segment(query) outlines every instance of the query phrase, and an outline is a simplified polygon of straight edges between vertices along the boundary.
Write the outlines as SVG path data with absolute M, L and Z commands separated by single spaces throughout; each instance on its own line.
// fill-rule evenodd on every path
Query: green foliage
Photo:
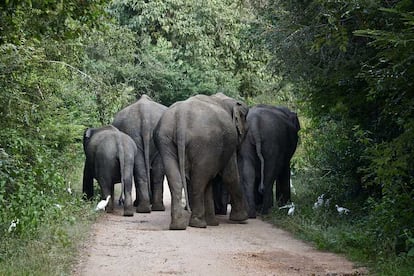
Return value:
M 135 65 L 137 48 L 135 44 L 135 39 L 133 33 L 128 29 L 109 22 L 100 29 L 95 29 L 88 33 L 80 39 L 79 44 L 82 45 L 83 55 L 82 68 L 88 75 L 88 91 L 92 96 L 94 104 L 88 112 L 93 111 L 101 125 L 108 124 L 112 121 L 114 114 L 119 110 L 134 101 L 134 95 L 138 94 L 135 85 L 139 79 L 138 75 L 141 68 Z
M 357 240 L 354 247 L 367 256 L 375 252 L 376 257 L 371 259 L 382 271 L 391 271 L 378 263 L 410 263 L 414 225 L 413 192 L 413 124 L 414 88 L 413 43 L 414 5 L 412 1 L 276 1 L 254 2 L 253 6 L 261 17 L 257 29 L 261 31 L 268 47 L 272 52 L 272 69 L 294 84 L 300 109 L 310 122 L 301 132 L 302 145 L 294 159 L 297 174 L 304 174 L 310 187 L 297 199 L 311 206 L 310 198 L 315 198 L 324 192 L 335 201 L 350 208 L 354 217 L 342 227 L 336 228 L 337 222 L 325 217 L 321 220 L 314 214 L 305 212 L 303 224 L 325 225 L 341 232 L 348 226 L 352 228 L 349 238 Z M 335 240 L 339 240 L 341 234 L 335 234 Z M 400 270 L 393 270 L 392 275 Z M 400 273 L 408 273 L 402 269 Z
M 69 270 L 70 261 L 62 261 L 62 257 L 69 252 L 57 254 L 60 249 L 74 248 L 76 237 L 72 237 L 69 231 L 75 223 L 79 223 L 82 216 L 89 216 L 90 206 L 82 202 L 80 193 L 68 194 L 67 189 L 69 184 L 67 178 L 75 163 L 82 164 L 80 140 L 86 124 L 96 124 L 98 116 L 93 113 L 96 108 L 96 97 L 88 83 L 90 76 L 81 70 L 85 50 L 79 40 L 83 33 L 95 26 L 95 20 L 99 17 L 105 18 L 100 1 L 85 2 L 80 4 L 76 1 L 55 2 L 47 1 L 6 1 L 0 8 L 0 117 L 0 195 L 0 234 L 2 241 L 0 248 L 0 274 L 50 274 L 54 271 L 59 274 Z M 41 246 L 37 245 L 40 240 L 49 240 Z M 60 258 L 60 264 L 55 260 Z
M 81 144 L 82 130 L 88 126 L 97 126 L 110 123 L 115 113 L 144 93 L 166 105 L 198 93 L 209 94 L 221 91 L 233 97 L 243 96 L 249 104 L 266 103 L 288 106 L 299 113 L 302 125 L 301 143 L 293 160 L 295 176 L 299 182 L 294 200 L 298 205 L 298 216 L 286 219 L 276 214 L 283 223 L 316 241 L 321 248 L 333 248 L 339 252 L 350 251 L 359 259 L 371 261 L 385 274 L 393 274 L 399 266 L 410 272 L 414 249 L 413 171 L 414 111 L 413 79 L 414 19 L 412 1 L 319 1 L 195 1 L 169 0 L 165 1 L 115 0 L 107 7 L 107 1 L 19 1 L 7 0 L 0 7 L 0 130 L 0 204 L 0 234 L 8 240 L 0 246 L 0 264 L 9 264 L 0 274 L 11 274 L 14 266 L 26 267 L 24 263 L 14 263 L 10 260 L 28 257 L 21 246 L 26 240 L 33 255 L 37 255 L 35 239 L 51 237 L 52 242 L 44 244 L 43 250 L 49 250 L 55 243 L 70 249 L 73 243 L 65 226 L 76 225 L 80 217 L 88 215 L 87 207 L 80 199 L 80 194 L 71 195 L 66 192 L 72 171 L 78 171 L 83 159 Z M 317 212 L 311 208 L 316 197 L 323 193 L 334 203 L 343 204 L 352 210 L 351 216 L 338 218 L 333 205 Z M 44 225 L 50 221 L 61 222 L 45 230 Z M 17 245 L 20 249 L 15 256 L 11 249 Z M 18 220 L 15 227 L 8 227 Z
M 130 1 L 114 1 L 111 7 L 111 13 L 117 18 L 120 24 L 127 27 L 136 33 L 139 50 L 137 57 L 140 69 L 134 86 L 139 93 L 146 93 L 159 100 L 165 105 L 169 105 L 178 100 L 183 100 L 195 94 L 210 94 L 221 91 L 231 96 L 245 96 L 258 94 L 263 87 L 269 80 L 271 76 L 264 70 L 267 51 L 249 37 L 251 27 L 249 23 L 252 18 L 251 12 L 241 4 L 230 1 L 183 1 L 179 0 L 161 1 L 150 1 L 132 0 Z

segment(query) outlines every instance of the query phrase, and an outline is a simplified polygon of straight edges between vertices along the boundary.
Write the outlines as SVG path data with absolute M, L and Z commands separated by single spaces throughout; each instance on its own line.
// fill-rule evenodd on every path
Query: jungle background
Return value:
M 230 96 L 241 98 L 250 105 L 261 103 L 286 106 L 297 112 L 301 120 L 300 143 L 292 162 L 294 192 L 292 199 L 297 206 L 294 217 L 288 217 L 284 211 L 276 209 L 267 219 L 314 243 L 319 248 L 345 254 L 352 260 L 368 266 L 375 275 L 412 275 L 414 271 L 414 34 L 414 4 L 412 0 L 392 1 L 361 0 L 347 1 L 294 0 L 278 1 L 113 0 L 22 1 L 1 0 L 0 9 L 0 274 L 68 274 L 76 256 L 76 247 L 97 215 L 93 210 L 94 203 L 82 201 L 81 184 L 83 166 L 82 133 L 86 127 L 108 124 L 118 110 L 133 102 L 144 93 L 166 106 L 196 94 L 211 94 L 220 91 Z M 312 205 L 322 193 L 331 203 L 315 210 Z M 348 216 L 339 216 L 334 204 L 350 208 Z

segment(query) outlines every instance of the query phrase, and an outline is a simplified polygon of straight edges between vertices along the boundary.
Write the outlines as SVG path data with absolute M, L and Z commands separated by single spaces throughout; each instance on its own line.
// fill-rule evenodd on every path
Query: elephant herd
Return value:
M 188 226 L 204 228 L 202 227 L 218 225 L 216 213 L 227 213 L 227 204 L 231 203 L 230 220 L 240 222 L 256 217 L 256 212 L 266 214 L 274 204 L 273 185 L 276 181 L 276 199 L 279 204 L 286 204 L 290 199 L 290 160 L 296 149 L 300 125 L 296 114 L 285 107 L 278 107 L 267 105 L 258 105 L 249 109 L 246 104 L 221 93 L 210 95 L 197 95 L 176 103 L 167 108 L 144 95 L 136 102 L 118 112 L 111 125 L 87 129 L 84 134 L 83 143 L 86 158 L 84 167 L 83 192 L 88 199 L 93 197 L 93 178 L 100 184 L 102 198 L 111 197 L 106 210 L 110 213 L 114 207 L 114 184 L 121 182 L 125 216 L 133 216 L 135 205 L 137 213 L 147 213 L 153 211 L 164 211 L 163 194 L 163 180 L 166 175 L 171 195 L 171 218 L 170 229 L 184 230 Z M 136 192 L 136 200 L 132 202 L 132 185 L 134 181 Z M 184 193 L 186 203 L 183 207 L 182 198 Z

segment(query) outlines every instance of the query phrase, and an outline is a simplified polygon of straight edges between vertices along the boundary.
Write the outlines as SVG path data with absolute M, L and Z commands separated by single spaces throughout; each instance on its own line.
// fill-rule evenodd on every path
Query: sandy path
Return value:
M 170 219 L 169 191 L 167 186 L 164 197 L 167 209 L 165 212 L 153 212 L 149 214 L 136 214 L 132 217 L 122 217 L 122 211 L 119 206 L 113 214 L 104 214 L 93 227 L 91 237 L 83 246 L 79 263 L 74 270 L 73 275 L 216 275 L 358 275 L 366 273 L 364 269 L 356 269 L 353 264 L 342 257 L 334 254 L 317 251 L 307 244 L 293 238 L 291 234 L 275 227 L 258 219 L 250 220 L 245 224 L 234 224 L 229 221 L 226 216 L 219 216 L 220 226 L 203 229 L 188 227 L 186 231 L 172 231 L 168 230 Z

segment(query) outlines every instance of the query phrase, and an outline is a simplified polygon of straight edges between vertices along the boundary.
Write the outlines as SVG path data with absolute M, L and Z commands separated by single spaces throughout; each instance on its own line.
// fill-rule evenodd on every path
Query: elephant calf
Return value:
M 114 206 L 113 202 L 114 196 L 114 184 L 121 182 L 122 186 L 122 192 L 125 196 L 124 211 L 124 216 L 133 216 L 133 212 L 132 198 L 131 194 L 133 178 L 137 169 L 136 163 L 137 153 L 137 148 L 135 142 L 127 135 L 111 125 L 98 128 L 89 128 L 84 132 L 83 143 L 86 158 L 84 167 L 83 186 L 83 191 L 87 198 L 91 199 L 94 193 L 93 182 L 94 177 L 98 182 L 101 189 L 101 198 L 103 199 L 111 194 L 111 198 L 107 208 L 107 212 L 112 212 Z M 140 204 L 137 208 L 137 212 L 150 212 L 150 207 L 148 191 L 148 187 L 144 185 L 143 187 L 139 187 Z

